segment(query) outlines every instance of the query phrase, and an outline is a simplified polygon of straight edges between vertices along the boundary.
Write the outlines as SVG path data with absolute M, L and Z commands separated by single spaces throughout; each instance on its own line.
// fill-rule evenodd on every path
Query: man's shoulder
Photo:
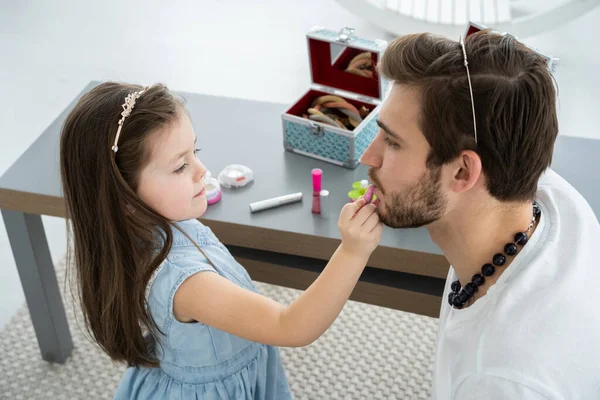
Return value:
M 598 224 L 597 218 L 588 202 L 573 186 L 557 173 L 551 169 L 547 169 L 540 179 L 538 185 L 537 200 L 543 203 L 551 214 L 568 215 L 570 219 L 581 219 Z
M 573 195 L 578 194 L 581 196 L 577 190 L 567 181 L 560 175 L 555 171 L 550 168 L 548 168 L 541 176 L 538 182 L 538 193 L 543 192 L 550 190 L 555 190 L 560 191 L 566 194 Z

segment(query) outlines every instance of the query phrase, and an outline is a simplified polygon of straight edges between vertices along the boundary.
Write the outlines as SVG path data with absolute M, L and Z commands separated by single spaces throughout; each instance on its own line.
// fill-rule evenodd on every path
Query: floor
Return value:
M 280 352 L 293 398 L 297 400 L 321 399 L 338 400 L 430 399 L 435 345 L 439 320 L 435 318 L 349 301 L 340 315 L 324 335 L 311 345 L 300 348 L 281 348 Z M 111 362 L 109 358 L 91 339 L 83 328 L 83 314 L 68 291 L 63 291 L 67 319 L 73 336 L 74 350 L 65 364 L 59 365 L 46 362 L 41 359 L 31 320 L 26 307 L 22 306 L 7 326 L 0 333 L 0 400 L 55 400 L 112 399 L 125 370 L 125 365 Z M 299 296 L 301 291 L 257 282 L 257 288 L 262 294 L 283 304 L 289 304 Z M 56 265 L 58 280 L 64 279 L 64 262 Z
M 359 36 L 390 39 L 385 33 L 348 12 L 332 0 L 181 1 L 171 3 L 141 0 L 92 2 L 68 1 L 42 2 L 27 0 L 17 2 L 0 0 L 0 84 L 5 95 L 0 97 L 0 175 L 12 164 L 90 80 L 114 80 L 141 83 L 163 82 L 177 90 L 286 103 L 291 103 L 310 86 L 305 34 L 314 25 L 338 29 L 344 26 L 354 27 Z M 600 76 L 596 71 L 600 63 L 600 53 L 596 49 L 595 29 L 600 19 L 600 8 L 555 30 L 526 40 L 531 44 L 562 59 L 555 76 L 559 87 L 561 134 L 600 139 L 600 116 L 599 110 Z M 0 219 L 0 330 L 25 300 L 3 224 Z M 43 217 L 52 256 L 56 262 L 65 252 L 65 225 L 62 219 Z

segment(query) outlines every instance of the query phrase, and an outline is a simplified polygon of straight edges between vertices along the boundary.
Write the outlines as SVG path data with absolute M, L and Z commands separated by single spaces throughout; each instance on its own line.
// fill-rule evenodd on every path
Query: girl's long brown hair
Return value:
M 137 100 L 131 115 L 125 118 L 116 154 L 111 150 L 125 98 L 130 93 L 141 90 L 141 86 L 112 83 L 102 83 L 83 96 L 66 119 L 62 130 L 60 148 L 61 175 L 66 206 L 69 241 L 75 246 L 67 252 L 67 267 L 75 269 L 79 295 L 86 324 L 94 339 L 113 360 L 126 362 L 129 366 L 157 366 L 158 362 L 147 346 L 144 336 L 145 331 L 156 337 L 159 331 L 146 307 L 145 291 L 152 274 L 166 257 L 172 245 L 171 223 L 145 205 L 136 194 L 140 173 L 151 155 L 148 140 L 150 135 L 174 122 L 183 110 L 183 100 L 174 96 L 164 85 L 153 85 Z

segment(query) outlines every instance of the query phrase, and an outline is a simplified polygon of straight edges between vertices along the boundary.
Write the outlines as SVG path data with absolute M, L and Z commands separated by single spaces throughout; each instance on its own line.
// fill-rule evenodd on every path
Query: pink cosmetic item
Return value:
M 218 180 L 213 178 L 206 178 L 205 181 L 205 190 L 206 194 L 207 204 L 211 205 L 217 203 L 221 198 L 221 188 Z
M 312 209 L 311 208 L 312 213 L 319 214 L 321 213 L 321 201 L 320 196 L 322 185 L 322 169 L 313 169 L 312 172 L 313 196 Z
M 319 193 L 321 191 L 322 187 L 322 170 L 317 168 L 312 170 L 312 176 L 313 192 Z
M 315 214 L 320 214 L 321 212 L 320 192 L 313 192 L 313 198 L 311 211 Z
M 374 186 L 372 185 L 371 184 L 365 193 L 364 198 L 367 204 L 371 203 L 371 202 L 373 198 Z
M 321 214 L 321 197 L 320 193 L 313 193 L 313 201 L 312 208 L 311 210 L 313 214 Z

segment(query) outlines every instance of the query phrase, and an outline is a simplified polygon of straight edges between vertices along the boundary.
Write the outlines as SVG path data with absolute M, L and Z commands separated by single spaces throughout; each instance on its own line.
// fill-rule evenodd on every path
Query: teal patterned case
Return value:
M 342 166 L 353 169 L 359 165 L 359 159 L 375 137 L 379 129 L 376 120 L 378 109 L 374 109 L 363 123 L 349 135 L 344 135 L 326 125 L 309 122 L 298 117 L 289 116 L 283 119 L 284 143 L 284 149 L 303 155 L 310 156 Z M 316 129 L 318 125 L 323 129 Z M 301 121 L 290 120 L 293 118 Z
M 376 120 L 382 99 L 369 98 L 355 93 L 349 93 L 318 85 L 313 85 L 313 89 L 327 92 L 343 97 L 352 98 L 371 104 L 374 108 L 362 123 L 352 131 L 347 131 L 318 122 L 312 121 L 284 112 L 282 117 L 284 149 L 303 155 L 315 158 L 348 168 L 355 169 L 359 164 L 359 159 L 375 137 L 379 129 Z M 381 56 L 387 44 L 381 40 L 369 40 L 357 37 L 352 37 L 350 46 L 377 53 Z M 306 37 L 332 43 L 339 43 L 338 39 L 341 32 L 320 28 L 313 28 Z M 379 87 L 382 98 L 387 91 L 388 81 L 380 77 Z

